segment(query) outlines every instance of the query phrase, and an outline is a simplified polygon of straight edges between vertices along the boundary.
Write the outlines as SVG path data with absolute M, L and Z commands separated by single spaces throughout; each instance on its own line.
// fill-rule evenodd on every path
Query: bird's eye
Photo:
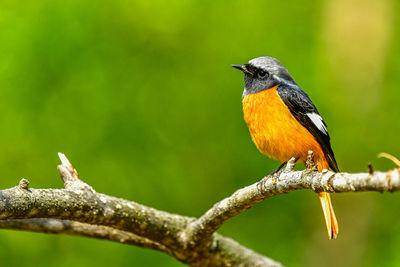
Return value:
M 262 70 L 258 72 L 258 77 L 262 79 L 268 76 L 268 72 Z

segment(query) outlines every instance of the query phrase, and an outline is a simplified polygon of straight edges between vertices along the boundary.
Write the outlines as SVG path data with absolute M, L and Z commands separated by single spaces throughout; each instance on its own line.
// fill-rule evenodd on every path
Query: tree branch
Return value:
M 32 189 L 28 188 L 29 183 L 26 179 L 22 179 L 17 187 L 0 191 L 0 220 L 5 228 L 25 229 L 32 231 L 54 232 L 54 224 L 65 227 L 72 227 L 70 234 L 90 236 L 117 241 L 120 234 L 134 234 L 134 238 L 130 237 L 136 245 L 153 248 L 166 252 L 181 261 L 196 266 L 203 266 L 207 264 L 217 266 L 244 264 L 254 266 L 281 266 L 281 265 L 248 249 L 241 246 L 232 240 L 216 234 L 207 247 L 200 247 L 195 250 L 187 250 L 183 244 L 178 240 L 178 232 L 195 219 L 161 211 L 130 201 L 113 197 L 98 193 L 91 187 L 79 179 L 77 173 L 68 160 L 63 154 L 59 154 L 62 164 L 58 166 L 65 189 Z M 59 232 L 68 233 L 61 228 Z M 85 227 L 89 232 L 82 231 Z
M 168 254 L 172 254 L 172 252 L 166 247 L 150 240 L 131 233 L 105 226 L 94 225 L 66 220 L 38 218 L 34 218 L 31 219 L 0 220 L 0 228 L 7 229 L 22 230 L 27 231 L 44 233 L 63 234 L 88 237 L 112 241 L 124 244 L 127 244 L 162 251 Z
M 311 158 L 307 169 L 303 171 L 294 171 L 294 158 L 289 162 L 286 168 L 271 179 L 239 189 L 231 196 L 217 203 L 201 217 L 197 219 L 157 210 L 134 202 L 97 193 L 94 189 L 79 179 L 78 174 L 64 155 L 60 154 L 62 165 L 58 166 L 65 189 L 29 189 L 27 179 L 22 179 L 19 185 L 13 188 L 0 191 L 0 228 L 27 230 L 38 232 L 71 234 L 109 240 L 162 251 L 185 263 L 195 266 L 230 266 L 234 265 L 251 266 L 281 266 L 279 263 L 260 255 L 230 239 L 223 237 L 215 232 L 225 221 L 251 207 L 262 200 L 278 194 L 283 194 L 302 189 L 310 189 L 316 192 L 325 191 L 331 192 L 384 191 L 394 192 L 400 190 L 400 169 L 385 172 L 359 173 L 355 174 L 343 173 L 334 173 L 329 171 L 317 172 Z
M 306 189 L 310 189 L 317 193 L 323 191 L 335 193 L 348 192 L 375 191 L 383 192 L 385 191 L 394 192 L 400 190 L 400 169 L 396 169 L 386 172 L 360 173 L 355 174 L 345 173 L 336 173 L 326 170 L 321 173 L 316 170 L 313 159 L 313 156 L 311 152 L 307 165 L 307 169 L 303 171 L 294 171 L 295 158 L 291 159 L 284 170 L 280 172 L 277 178 L 268 179 L 263 183 L 260 191 L 260 183 L 256 183 L 238 190 L 232 195 L 217 203 L 203 215 L 198 219 L 189 224 L 187 228 L 180 233 L 180 238 L 195 247 L 200 242 L 207 242 L 211 236 L 224 222 L 251 207 L 264 199 L 280 194 L 286 194 L 296 190 Z

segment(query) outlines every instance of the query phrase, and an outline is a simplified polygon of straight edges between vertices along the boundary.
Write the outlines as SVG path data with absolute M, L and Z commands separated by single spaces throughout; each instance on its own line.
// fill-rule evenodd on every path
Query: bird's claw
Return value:
M 262 195 L 263 189 L 265 185 L 266 181 L 267 182 L 270 178 L 275 186 L 277 183 L 277 173 L 273 173 L 266 176 L 260 181 L 257 183 L 257 187 L 259 195 Z
M 319 164 L 318 163 L 314 165 L 310 168 L 307 168 L 305 171 L 307 174 L 310 173 L 317 171 L 318 171 L 318 166 Z

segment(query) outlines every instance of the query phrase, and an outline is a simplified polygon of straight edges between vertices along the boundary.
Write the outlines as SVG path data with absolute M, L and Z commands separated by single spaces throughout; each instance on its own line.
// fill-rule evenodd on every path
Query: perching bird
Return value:
M 247 124 L 253 141 L 261 152 L 272 158 L 285 163 L 293 157 L 305 164 L 307 159 L 308 151 L 313 150 L 314 158 L 320 172 L 324 169 L 331 169 L 339 173 L 339 170 L 330 143 L 330 137 L 325 123 L 309 97 L 295 82 L 284 66 L 277 59 L 270 57 L 258 57 L 243 65 L 231 65 L 245 73 L 245 86 L 242 98 L 244 117 Z M 320 192 L 319 197 L 323 211 L 330 240 L 335 239 L 339 231 L 336 217 L 332 205 L 329 192 Z

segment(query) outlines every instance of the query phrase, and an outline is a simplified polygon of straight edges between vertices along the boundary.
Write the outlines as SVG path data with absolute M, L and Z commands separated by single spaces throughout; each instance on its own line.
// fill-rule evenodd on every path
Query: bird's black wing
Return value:
M 339 173 L 339 170 L 330 143 L 330 137 L 327 130 L 326 125 L 315 106 L 312 102 L 308 95 L 298 86 L 294 84 L 286 85 L 280 85 L 277 90 L 279 95 L 283 101 L 288 107 L 293 116 L 311 133 L 321 146 L 327 156 L 328 162 L 331 169 Z

